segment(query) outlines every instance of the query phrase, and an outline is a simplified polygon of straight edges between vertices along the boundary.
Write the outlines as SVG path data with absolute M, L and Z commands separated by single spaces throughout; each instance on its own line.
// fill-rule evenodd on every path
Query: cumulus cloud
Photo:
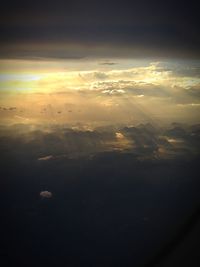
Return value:
M 102 92 L 103 94 L 114 95 L 120 95 L 125 93 L 125 91 L 121 89 L 113 89 L 111 90 L 103 90 Z
M 115 94 L 125 93 L 134 96 L 143 95 L 157 97 L 169 97 L 170 95 L 170 90 L 166 90 L 168 89 L 166 87 L 151 83 L 145 83 L 132 81 L 126 80 L 121 80 L 113 82 L 108 81 L 95 83 L 92 87 L 97 90 L 102 91 L 102 93 Z

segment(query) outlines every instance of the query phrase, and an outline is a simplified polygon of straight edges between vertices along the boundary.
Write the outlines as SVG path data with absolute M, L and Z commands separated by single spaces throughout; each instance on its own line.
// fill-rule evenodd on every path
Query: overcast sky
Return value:
M 60 58 L 99 57 L 118 57 L 162 57 L 199 58 L 200 37 L 199 33 L 198 20 L 199 14 L 197 5 L 192 1 L 149 1 L 145 0 L 135 1 L 130 1 L 126 0 L 120 1 L 72 0 L 56 0 L 30 1 L 15 0 L 11 1 L 5 1 L 1 5 L 0 15 L 1 19 L 0 24 L 1 33 L 0 50 L 0 57 L 6 58 L 9 57 L 51 57 Z
M 1 32 L 0 49 L 0 115 L 3 120 L 15 122 L 42 122 L 51 120 L 62 123 L 66 122 L 101 123 L 131 123 L 146 120 L 176 121 L 199 122 L 200 96 L 200 37 L 198 23 L 198 9 L 194 1 L 131 1 L 125 0 L 121 1 L 69 0 L 17 1 L 4 1 L 1 7 L 0 14 L 0 28 Z

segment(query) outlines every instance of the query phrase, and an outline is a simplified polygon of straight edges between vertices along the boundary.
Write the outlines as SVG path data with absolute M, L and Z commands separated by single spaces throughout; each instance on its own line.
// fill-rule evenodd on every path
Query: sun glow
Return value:
M 8 121 L 31 122 L 31 121 L 46 122 L 58 122 L 63 123 L 67 122 L 100 123 L 110 123 L 115 121 L 124 122 L 129 122 L 141 120 L 150 116 L 157 120 L 158 116 L 167 116 L 171 117 L 176 115 L 184 118 L 192 116 L 197 113 L 200 104 L 197 97 L 200 81 L 200 77 L 192 74 L 193 70 L 195 74 L 197 69 L 191 68 L 189 73 L 188 68 L 180 74 L 176 73 L 177 68 L 172 63 L 133 61 L 120 59 L 116 59 L 114 65 L 102 64 L 102 60 L 87 60 L 83 59 L 76 62 L 68 60 L 62 61 L 25 61 L 9 60 L 5 66 L 5 70 L 0 72 L 0 110 L 2 120 Z

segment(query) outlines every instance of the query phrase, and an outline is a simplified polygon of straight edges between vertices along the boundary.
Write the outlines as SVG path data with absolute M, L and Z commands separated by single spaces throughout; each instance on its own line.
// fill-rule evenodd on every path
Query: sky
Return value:
M 1 30 L 0 55 L 4 58 L 11 57 L 30 58 L 34 57 L 57 58 L 103 57 L 137 57 L 141 58 L 150 56 L 159 57 L 199 58 L 199 45 L 198 8 L 197 1 L 150 1 L 143 0 L 137 1 L 113 1 L 115 0 L 106 1 L 86 0 L 66 1 L 62 0 L 56 1 L 52 0 L 48 1 L 14 1 L 5 1 L 1 7 L 1 19 L 0 26 Z
M 178 60 L 152 61 L 152 59 L 129 59 L 117 58 L 115 59 L 103 59 L 55 60 L 53 61 L 12 59 L 2 60 L 1 64 L 0 83 L 1 94 L 0 105 L 1 122 L 4 124 L 25 123 L 29 123 L 62 124 L 67 123 L 73 125 L 80 123 L 86 125 L 90 128 L 94 128 L 101 125 L 118 124 L 136 125 L 140 123 L 149 122 L 162 126 L 173 122 L 183 122 L 191 124 L 199 123 L 200 99 L 200 65 L 198 61 L 190 60 Z
M 32 267 L 57 266 L 153 266 L 154 262 L 158 263 L 170 253 L 169 244 L 177 245 L 184 235 L 199 216 L 200 205 L 199 198 L 200 184 L 199 180 L 200 138 L 200 53 L 199 10 L 197 1 L 115 0 L 8 0 L 1 2 L 0 13 L 0 184 L 1 208 L 0 235 L 3 240 L 0 245 L 1 262 L 5 261 L 2 266 L 28 266 Z M 199 255 L 198 246 L 194 247 L 190 238 L 189 247 L 181 257 L 184 262 L 184 255 L 194 262 L 194 251 Z M 184 266 L 180 264 L 170 262 L 168 266 Z
M 195 2 L 167 1 L 96 1 L 52 1 L 7 1 L 2 4 L 0 27 L 1 31 L 0 52 L 0 110 L 2 123 L 78 123 L 98 125 L 115 123 L 138 124 L 139 122 L 150 121 L 160 124 L 176 121 L 191 123 L 199 123 L 198 117 L 200 106 L 200 71 L 198 13 Z

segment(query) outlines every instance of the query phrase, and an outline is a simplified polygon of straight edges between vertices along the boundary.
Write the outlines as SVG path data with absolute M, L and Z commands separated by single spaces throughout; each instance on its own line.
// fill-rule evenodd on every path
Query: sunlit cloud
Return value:
M 54 158 L 53 157 L 52 155 L 47 155 L 49 156 L 46 156 L 38 158 L 38 161 L 46 161 Z
M 140 121 L 152 119 L 158 121 L 159 116 L 164 122 L 167 115 L 169 120 L 189 120 L 192 118 L 197 119 L 197 112 L 200 102 L 200 76 L 196 75 L 198 66 L 193 67 L 192 63 L 187 66 L 171 62 L 140 62 L 118 59 L 118 64 L 99 65 L 99 60 L 81 60 L 76 64 L 71 61 L 49 62 L 49 66 L 41 60 L 42 69 L 33 63 L 13 60 L 13 70 L 9 64 L 10 71 L 0 73 L 0 83 L 1 93 L 0 106 L 3 107 L 0 111 L 2 120 L 12 123 L 15 121 L 24 122 L 32 121 L 36 122 L 67 123 L 75 123 L 82 122 L 83 124 L 94 123 L 100 124 L 119 123 L 136 123 Z M 8 112 L 11 106 L 17 107 L 12 112 Z M 22 68 L 23 64 L 28 67 L 28 71 Z M 84 67 L 83 62 L 91 68 Z M 19 63 L 20 69 L 16 68 Z M 179 69 L 177 66 L 183 66 Z
M 50 199 L 48 198 L 52 198 L 52 193 L 49 191 L 41 191 L 40 193 L 40 197 Z

